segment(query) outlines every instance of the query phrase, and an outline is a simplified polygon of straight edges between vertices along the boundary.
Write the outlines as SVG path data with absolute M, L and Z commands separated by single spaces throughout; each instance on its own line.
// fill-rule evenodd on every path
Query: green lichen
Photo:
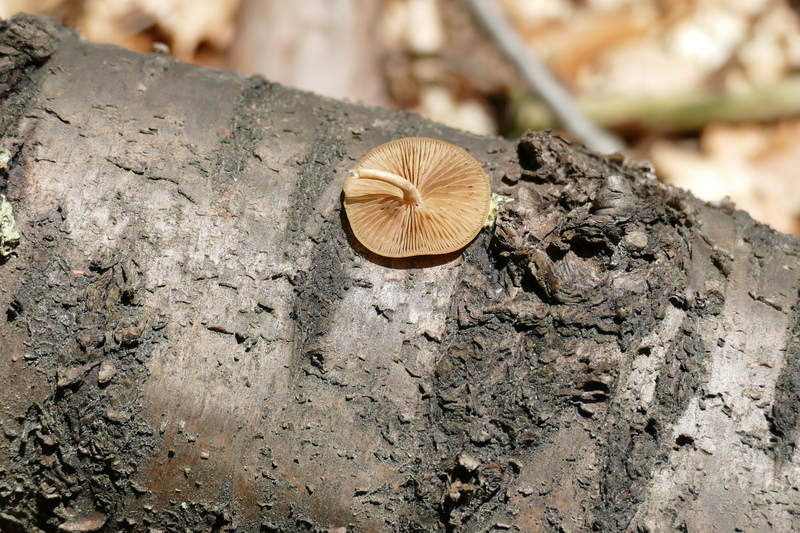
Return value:
M 0 170 L 6 170 L 8 167 L 8 163 L 11 158 L 11 154 L 9 150 L 5 149 L 0 149 Z
M 16 226 L 11 205 L 6 199 L 5 195 L 0 195 L 0 257 L 6 257 L 11 254 L 14 248 L 18 245 L 20 237 L 20 233 Z M 2 161 L 2 154 L 0 154 L 0 161 Z
M 496 193 L 492 193 L 489 212 L 487 218 L 484 223 L 484 228 L 490 228 L 494 226 L 499 209 L 500 204 L 503 203 L 513 202 L 515 199 L 509 196 Z

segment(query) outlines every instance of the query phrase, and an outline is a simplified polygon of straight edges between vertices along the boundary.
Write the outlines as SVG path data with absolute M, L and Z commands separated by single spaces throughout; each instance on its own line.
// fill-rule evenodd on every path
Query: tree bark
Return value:
M 0 379 L 0 529 L 4 531 L 530 532 L 541 531 L 786 531 L 800 528 L 800 473 L 797 447 L 800 400 L 799 240 L 767 229 L 730 205 L 708 205 L 655 180 L 649 165 L 593 153 L 548 132 L 530 133 L 517 142 L 467 135 L 412 116 L 317 97 L 254 78 L 194 68 L 162 55 L 140 55 L 84 42 L 49 19 L 20 16 L 0 24 L 3 147 L 12 155 L 0 182 L 23 236 L 14 254 L 0 264 Z M 373 256 L 353 239 L 340 204 L 345 172 L 366 152 L 385 141 L 405 136 L 431 136 L 461 145 L 483 163 L 496 191 L 516 199 L 502 205 L 495 227 L 483 231 L 461 254 L 393 260 Z

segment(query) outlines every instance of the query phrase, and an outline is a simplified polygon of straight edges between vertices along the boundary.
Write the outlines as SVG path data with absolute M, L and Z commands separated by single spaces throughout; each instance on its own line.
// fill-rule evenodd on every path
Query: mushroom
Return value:
M 461 148 L 437 139 L 411 137 L 388 142 L 371 150 L 350 170 L 344 183 L 344 206 L 354 235 L 365 247 L 376 254 L 388 257 L 403 257 L 446 254 L 463 248 L 479 233 L 489 212 L 491 193 L 490 181 L 478 161 Z

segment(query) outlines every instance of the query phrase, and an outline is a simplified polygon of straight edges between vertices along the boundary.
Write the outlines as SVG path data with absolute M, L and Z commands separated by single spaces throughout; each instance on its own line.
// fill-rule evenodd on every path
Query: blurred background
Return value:
M 542 67 L 566 88 L 579 112 L 623 141 L 628 156 L 653 161 L 660 179 L 689 190 L 702 199 L 716 202 L 726 197 L 759 220 L 782 232 L 800 233 L 800 2 L 777 0 L 0 0 L 0 14 L 4 19 L 20 11 L 54 16 L 95 42 L 117 44 L 145 54 L 166 47 L 177 59 L 208 67 L 263 75 L 267 79 L 327 96 L 413 112 L 466 131 L 515 138 L 528 129 L 561 128 L 558 109 L 536 94 L 515 50 Z M 500 29 L 490 15 L 501 14 Z M 489 14 L 475 6 L 495 8 Z

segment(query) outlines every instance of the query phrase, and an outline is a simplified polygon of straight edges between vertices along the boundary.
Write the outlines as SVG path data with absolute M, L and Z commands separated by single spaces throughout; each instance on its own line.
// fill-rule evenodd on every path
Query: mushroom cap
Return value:
M 389 257 L 403 257 L 445 254 L 458 250 L 467 245 L 481 230 L 489 212 L 491 192 L 489 179 L 478 161 L 461 148 L 437 139 L 413 137 L 392 141 L 375 148 L 365 155 L 350 171 L 344 185 L 344 206 L 354 235 L 367 249 L 379 255 Z M 379 177 L 388 173 L 408 181 L 418 193 L 414 198 L 408 196 L 405 181 L 400 188 L 396 183 Z

